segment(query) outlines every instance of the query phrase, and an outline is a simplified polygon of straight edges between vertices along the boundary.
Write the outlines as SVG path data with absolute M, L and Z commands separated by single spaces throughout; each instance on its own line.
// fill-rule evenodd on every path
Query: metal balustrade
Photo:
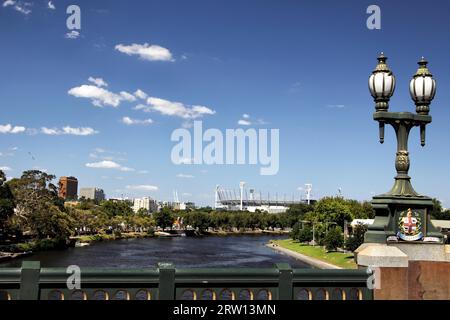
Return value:
M 160 263 L 157 268 L 129 269 L 95 268 L 81 268 L 81 288 L 68 290 L 67 281 L 69 275 L 64 268 L 41 268 L 39 262 L 25 261 L 20 268 L 0 268 L 0 300 L 174 300 L 302 300 L 362 300 L 373 299 L 373 292 L 366 287 L 370 275 L 365 269 L 347 270 L 291 269 L 288 264 L 277 264 L 275 268 L 194 268 L 190 269 L 176 268 L 171 263 Z

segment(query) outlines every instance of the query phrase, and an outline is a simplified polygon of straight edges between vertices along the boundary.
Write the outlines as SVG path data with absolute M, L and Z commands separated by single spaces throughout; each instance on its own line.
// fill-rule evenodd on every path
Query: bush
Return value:
M 150 227 L 147 231 L 147 235 L 151 237 L 155 236 L 155 229 L 152 227 Z
M 364 237 L 366 230 L 367 232 L 367 228 L 365 225 L 359 224 L 353 228 L 353 231 L 351 236 L 346 240 L 345 245 L 346 250 L 352 251 L 352 252 L 356 250 L 360 245 L 364 243 Z
M 298 239 L 296 239 L 300 242 L 309 242 L 313 240 L 313 235 L 312 228 L 308 226 L 300 230 L 298 234 Z
M 343 236 L 341 227 L 338 226 L 334 228 L 330 230 L 329 230 L 324 239 L 324 243 L 327 250 L 330 251 L 336 251 L 337 249 L 338 248 L 343 246 Z

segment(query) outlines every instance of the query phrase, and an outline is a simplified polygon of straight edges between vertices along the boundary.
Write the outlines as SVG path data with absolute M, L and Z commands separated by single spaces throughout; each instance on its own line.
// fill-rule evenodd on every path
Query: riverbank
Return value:
M 287 239 L 285 240 L 274 240 L 267 244 L 267 246 L 275 250 L 291 256 L 317 268 L 324 269 L 356 269 L 357 266 L 353 258 L 353 254 L 348 254 L 340 252 L 327 252 L 324 248 L 317 246 L 309 246 L 309 245 L 300 243 L 291 239 Z
M 272 234 L 277 235 L 285 235 L 289 234 L 289 231 L 281 230 L 266 230 L 256 229 L 254 230 L 223 230 L 217 230 L 204 232 L 201 234 L 206 236 L 210 235 L 212 236 L 214 235 L 218 236 L 237 235 L 268 235 Z
M 90 243 L 102 241 L 120 240 L 125 239 L 151 238 L 156 236 L 152 233 L 142 232 L 128 232 L 130 233 L 110 234 L 101 234 L 89 235 L 75 236 L 70 238 L 73 239 L 78 243 Z

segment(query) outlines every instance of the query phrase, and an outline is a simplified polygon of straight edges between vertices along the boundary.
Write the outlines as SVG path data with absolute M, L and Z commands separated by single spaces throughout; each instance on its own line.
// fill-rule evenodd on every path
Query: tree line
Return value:
M 297 239 L 312 239 L 312 225 L 314 224 L 315 238 L 319 241 L 325 239 L 331 229 L 335 234 L 342 233 L 345 221 L 351 222 L 353 219 L 374 218 L 374 212 L 369 202 L 361 202 L 340 197 L 325 197 L 311 205 L 303 204 L 292 205 L 285 213 L 271 214 L 265 212 L 229 211 L 217 211 L 210 208 L 202 208 L 185 211 L 177 211 L 165 208 L 150 215 L 144 209 L 134 214 L 131 201 L 105 200 L 101 202 L 82 199 L 76 206 L 64 206 L 64 200 L 58 197 L 58 190 L 53 181 L 56 176 L 37 170 L 24 171 L 20 178 L 14 178 L 8 181 L 4 172 L 0 171 L 0 242 L 18 242 L 29 239 L 43 240 L 50 239 L 62 244 L 66 243 L 71 236 L 90 234 L 130 232 L 153 232 L 155 228 L 171 228 L 178 217 L 184 222 L 184 226 L 190 226 L 200 232 L 206 232 L 209 228 L 228 231 L 237 229 L 241 230 L 272 229 L 292 229 L 291 236 Z M 438 200 L 434 200 L 435 206 L 432 214 L 433 218 L 450 220 L 450 210 L 444 210 Z

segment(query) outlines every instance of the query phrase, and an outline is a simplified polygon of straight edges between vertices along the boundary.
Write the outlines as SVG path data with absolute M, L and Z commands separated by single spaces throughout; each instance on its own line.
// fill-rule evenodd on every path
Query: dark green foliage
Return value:
M 440 201 L 436 199 L 433 199 L 433 205 L 434 205 L 433 209 L 431 213 L 431 217 L 432 219 L 441 220 L 450 220 L 450 210 L 444 210 Z
M 164 229 L 168 227 L 172 227 L 174 219 L 174 216 L 172 211 L 166 207 L 164 207 L 158 212 L 153 213 L 153 218 L 155 222 L 156 226 L 158 226 Z
M 134 213 L 129 202 L 123 201 L 105 200 L 107 201 L 103 201 L 100 205 L 100 209 L 106 213 L 109 217 L 120 216 L 126 216 L 134 214 Z
M 327 232 L 323 242 L 325 246 L 328 251 L 336 251 L 338 247 L 339 248 L 343 246 L 343 237 L 342 228 L 338 226 L 333 228 L 332 228 Z
M 3 171 L 0 170 L 0 238 L 7 232 L 6 227 L 7 222 L 9 218 L 13 215 L 14 211 L 15 204 L 14 202 L 14 198 L 9 186 L 6 182 L 6 176 Z
M 8 184 L 16 201 L 16 211 L 17 215 L 15 223 L 24 231 L 28 230 L 38 239 L 52 238 L 61 239 L 67 239 L 71 232 L 71 222 L 69 217 L 66 213 L 57 194 L 57 188 L 52 182 L 56 176 L 36 170 L 24 171 L 20 179 L 12 179 Z
M 296 223 L 293 228 L 290 234 L 291 238 L 300 242 L 310 242 L 313 238 L 312 228 L 308 225 L 304 225 L 303 223 Z
M 360 245 L 364 243 L 364 236 L 367 230 L 367 226 L 360 224 L 359 224 L 355 226 L 354 225 L 352 233 L 347 239 L 345 242 L 345 246 L 346 250 L 352 251 L 352 252 L 356 250 Z

